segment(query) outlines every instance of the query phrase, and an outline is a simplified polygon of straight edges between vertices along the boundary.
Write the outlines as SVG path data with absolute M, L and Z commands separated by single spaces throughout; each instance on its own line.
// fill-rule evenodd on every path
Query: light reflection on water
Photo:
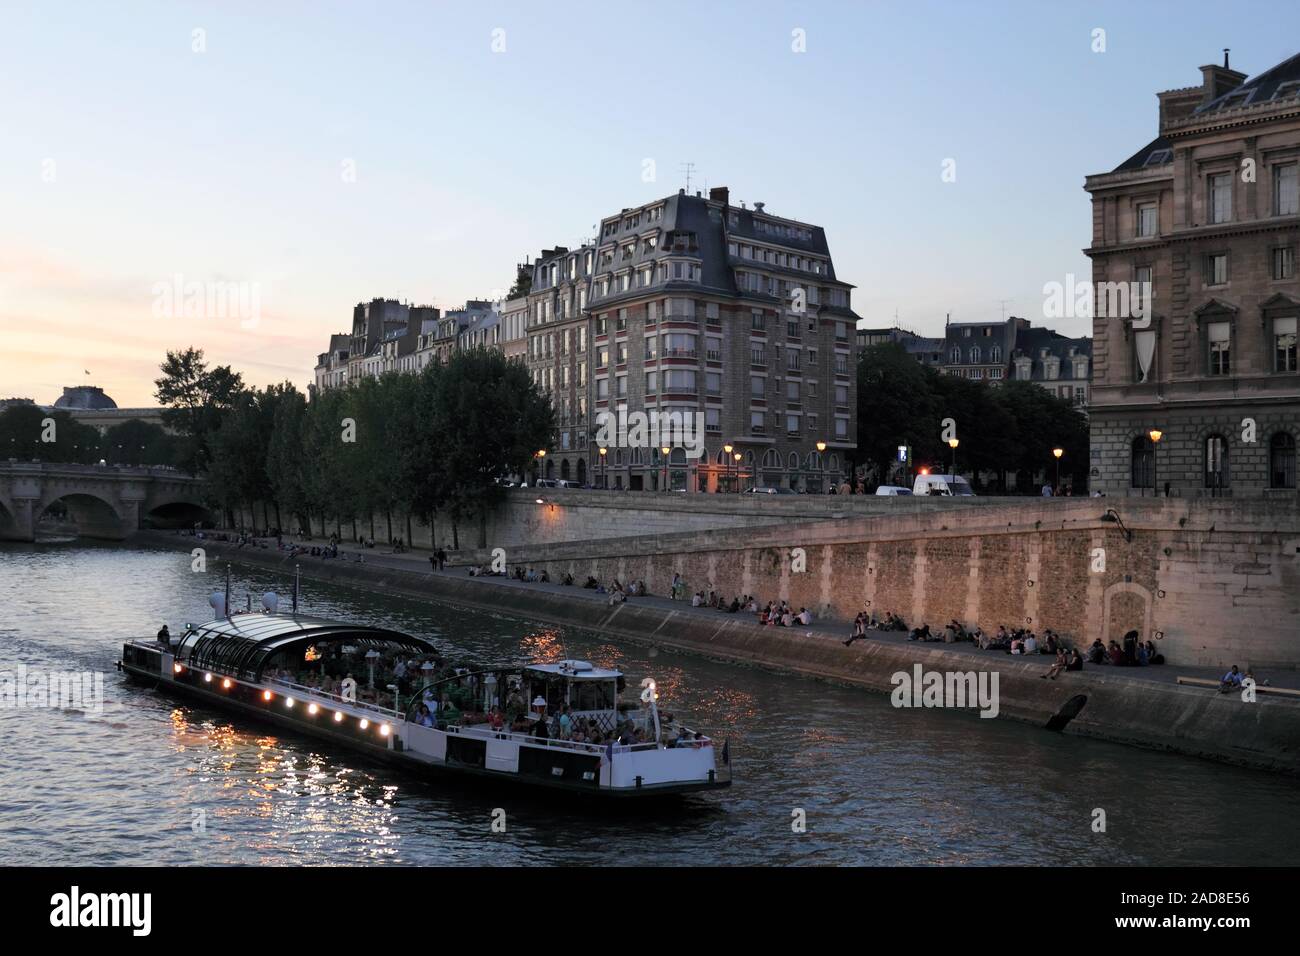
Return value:
M 647 864 L 752 863 L 756 864 L 1235 863 L 1300 863 L 1300 801 L 1295 780 L 1062 736 L 1007 722 L 925 710 L 893 710 L 881 695 L 614 642 L 607 636 L 304 582 L 304 607 L 314 613 L 384 625 L 429 638 L 467 664 L 578 657 L 626 671 L 630 696 L 647 675 L 657 680 L 664 709 L 732 744 L 738 782 L 731 790 L 692 799 L 669 810 L 583 813 L 560 801 L 537 802 L 510 788 L 447 789 L 306 738 L 270 734 L 265 726 L 178 702 L 123 680 L 111 669 L 124 639 L 207 618 L 207 594 L 220 586 L 218 574 L 192 575 L 189 554 L 104 547 L 0 546 L 0 666 L 106 672 L 103 714 L 0 709 L 0 863 L 97 864 Z M 232 575 L 232 604 L 271 588 L 287 594 L 288 580 L 251 567 Z M 1107 810 L 1109 832 L 1095 835 L 1089 826 L 1096 806 Z M 490 832 L 494 807 L 507 810 L 507 833 Z M 791 831 L 794 810 L 806 811 L 807 833 Z

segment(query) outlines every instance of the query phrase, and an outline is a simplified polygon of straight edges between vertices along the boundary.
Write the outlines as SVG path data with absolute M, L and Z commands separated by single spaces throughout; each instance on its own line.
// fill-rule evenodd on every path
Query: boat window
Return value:
M 612 710 L 615 705 L 615 698 L 613 681 L 579 681 L 574 684 L 572 696 L 572 706 L 574 710 L 581 711 Z

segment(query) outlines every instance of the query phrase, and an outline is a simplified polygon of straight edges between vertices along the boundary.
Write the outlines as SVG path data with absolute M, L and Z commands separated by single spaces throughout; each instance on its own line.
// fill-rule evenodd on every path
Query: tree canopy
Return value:
M 913 465 L 948 472 L 954 455 L 945 438 L 944 419 L 952 419 L 957 441 L 956 458 L 958 472 L 992 474 L 994 488 L 1006 489 L 1008 475 L 1019 474 L 1024 480 L 1044 470 L 1054 475 L 1053 447 L 1062 447 L 1061 480 L 1072 477 L 1075 488 L 1085 487 L 1088 470 L 1088 430 L 1086 417 L 1072 404 L 1032 382 L 1011 380 L 996 385 L 942 373 L 920 363 L 899 343 L 884 343 L 864 349 L 858 360 L 858 455 L 878 483 L 885 483 L 903 467 L 896 462 L 898 445 L 912 446 Z

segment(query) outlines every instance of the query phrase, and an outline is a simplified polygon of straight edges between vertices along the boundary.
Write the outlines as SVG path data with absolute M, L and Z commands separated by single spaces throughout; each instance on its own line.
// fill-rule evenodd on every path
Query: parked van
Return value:
M 912 495 L 912 491 L 904 487 L 887 485 L 881 485 L 875 490 L 875 495 L 880 496 L 908 496 Z
M 931 475 L 918 475 L 915 480 L 912 493 L 916 496 L 932 495 L 941 496 L 975 496 L 967 480 L 961 476 L 929 474 Z

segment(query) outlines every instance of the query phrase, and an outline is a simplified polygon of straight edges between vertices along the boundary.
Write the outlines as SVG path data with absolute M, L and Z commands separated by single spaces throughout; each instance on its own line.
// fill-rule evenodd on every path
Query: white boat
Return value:
M 262 719 L 433 775 L 475 777 L 610 797 L 641 797 L 725 788 L 731 784 L 730 749 L 660 713 L 654 681 L 644 681 L 639 701 L 620 704 L 625 675 L 578 660 L 465 669 L 437 676 L 428 663 L 420 678 L 374 676 L 387 661 L 439 657 L 437 649 L 425 640 L 390 630 L 293 614 L 244 612 L 188 628 L 178 642 L 136 640 L 125 642 L 119 668 L 133 678 L 153 682 L 158 688 Z M 328 674 L 348 673 L 337 690 Z

